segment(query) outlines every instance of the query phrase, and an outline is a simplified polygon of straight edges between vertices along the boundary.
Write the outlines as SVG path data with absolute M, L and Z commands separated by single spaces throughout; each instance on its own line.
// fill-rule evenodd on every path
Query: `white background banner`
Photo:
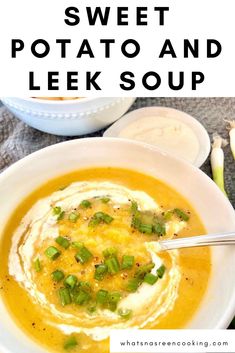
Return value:
M 110 352 L 115 353 L 130 352 L 137 353 L 141 352 L 146 353 L 152 352 L 157 353 L 224 353 L 228 352 L 230 353 L 235 352 L 235 336 L 233 330 L 113 330 L 110 339 Z
M 235 90 L 235 43 L 234 39 L 235 27 L 234 15 L 235 11 L 235 0 L 205 0 L 137 0 L 133 1 L 119 0 L 80 1 L 70 0 L 42 0 L 38 1 L 26 0 L 10 0 L 1 2 L 1 16 L 0 27 L 1 37 L 0 96 L 36 96 L 40 95 L 59 96 L 198 96 L 235 96 Z M 99 6 L 105 22 L 102 26 L 99 15 L 93 25 L 89 24 L 95 12 Z M 130 54 L 138 51 L 137 44 L 128 44 L 127 39 L 139 44 L 139 54 L 129 59 L 123 52 Z M 103 40 L 110 40 L 108 54 L 108 46 Z M 65 14 L 67 7 L 74 7 L 69 10 Z M 64 52 L 62 48 L 61 39 L 64 43 Z M 40 58 L 35 56 L 35 51 L 38 56 L 45 56 Z

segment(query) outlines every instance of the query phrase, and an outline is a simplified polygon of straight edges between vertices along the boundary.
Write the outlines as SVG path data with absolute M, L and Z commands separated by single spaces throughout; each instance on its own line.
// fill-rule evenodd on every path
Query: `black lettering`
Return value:
M 54 85 L 59 83 L 59 77 L 58 79 L 59 73 L 60 72 L 53 71 L 49 71 L 48 74 L 48 90 L 59 90 L 59 85 Z
M 96 24 L 97 18 L 99 18 L 102 25 L 102 26 L 106 26 L 108 24 L 110 9 L 110 7 L 105 7 L 104 13 L 103 13 L 101 8 L 100 7 L 96 7 L 93 15 L 92 12 L 91 7 L 86 7 L 87 15 L 89 23 L 89 25 L 91 25 L 92 26 Z
M 146 19 L 147 19 L 147 13 L 144 12 L 147 12 L 148 8 L 146 7 L 137 7 L 137 25 L 140 26 L 146 25 L 149 23 L 146 21 L 143 20 Z
M 220 42 L 214 39 L 208 39 L 207 42 L 207 58 L 213 58 L 217 57 L 221 54 L 222 50 L 222 46 Z M 216 47 L 214 52 L 212 51 L 212 47 L 214 46 Z
M 11 52 L 11 56 L 12 58 L 16 58 L 16 52 L 21 51 L 24 49 L 24 42 L 22 40 L 18 39 L 12 39 Z
M 91 86 L 92 86 L 96 89 L 94 90 L 101 90 L 101 89 L 97 83 L 95 82 L 98 77 L 101 73 L 102 72 L 95 72 L 95 73 L 92 77 L 91 72 L 86 72 L 86 88 L 87 90 L 91 90 Z
M 113 39 L 101 39 L 100 42 L 101 44 L 105 44 L 105 58 L 110 58 L 110 45 L 111 43 L 115 43 L 115 40 Z
M 40 90 L 40 86 L 36 86 L 34 83 L 34 72 L 29 72 L 29 90 Z
M 169 83 L 170 90 L 171 89 L 175 91 L 180 90 L 183 88 L 184 84 L 184 72 L 180 72 L 179 75 L 179 82 L 178 84 L 174 84 L 173 81 L 173 76 L 174 76 L 172 71 L 170 71 L 169 74 L 169 79 L 168 77 Z
M 188 58 L 189 56 L 189 50 L 194 58 L 198 58 L 199 56 L 199 41 L 198 39 L 194 39 L 194 44 L 192 45 L 188 39 L 185 39 L 184 42 L 184 58 Z
M 87 54 L 88 54 L 90 58 L 94 58 L 94 55 L 89 43 L 90 42 L 86 39 L 84 39 L 80 47 L 79 51 L 77 55 L 77 58 L 81 58 L 82 55 Z
M 71 40 L 67 39 L 58 39 L 57 38 L 56 43 L 61 44 L 61 58 L 66 58 L 66 44 L 72 43 L 71 42 Z
M 122 43 L 121 50 L 123 55 L 129 58 L 133 58 L 137 56 L 139 54 L 140 50 L 140 46 L 138 42 L 136 40 L 132 39 L 129 39 L 127 40 Z M 130 43 L 131 44 L 135 47 L 133 52 L 132 53 L 128 52 L 127 51 L 127 47 Z
M 126 72 L 121 73 L 120 77 L 121 81 L 129 85 L 122 84 L 121 82 L 120 87 L 120 88 L 126 91 L 129 91 L 134 89 L 135 88 L 135 84 L 134 80 L 130 79 L 135 77 L 133 73 L 129 71 L 124 71 Z
M 154 11 L 160 12 L 159 13 L 159 25 L 163 26 L 165 23 L 165 12 L 168 11 L 169 11 L 169 7 L 154 7 Z
M 161 77 L 155 72 L 152 71 L 148 72 L 144 75 L 142 79 L 142 83 L 145 88 L 149 90 L 154 90 L 158 89 L 161 84 Z M 147 82 L 149 78 L 150 78 L 152 77 L 157 80 L 156 81 L 153 85 L 148 84 L 148 82 Z
M 68 7 L 67 9 L 66 7 L 65 14 L 69 19 L 65 19 L 64 21 L 67 25 L 72 26 L 78 25 L 80 23 L 80 19 L 78 15 L 76 14 L 80 12 L 79 11 L 78 8 L 74 7 Z
M 117 25 L 120 26 L 128 25 L 128 21 L 126 21 L 124 20 L 128 18 L 128 14 L 124 12 L 127 12 L 128 11 L 128 7 L 118 7 L 117 10 Z
M 78 90 L 78 85 L 74 86 L 73 83 L 76 84 L 78 83 L 78 77 L 77 79 L 78 74 L 77 72 L 71 71 L 72 72 L 67 72 L 67 90 Z M 75 76 L 77 77 L 72 77 Z
M 202 84 L 200 83 L 204 82 L 205 77 L 203 73 L 201 72 L 192 72 L 192 90 L 196 90 L 197 88 L 197 84 Z
M 43 58 L 47 56 L 49 54 L 50 50 L 50 46 L 48 42 L 42 39 L 38 39 L 33 42 L 31 46 L 31 51 L 34 56 L 38 58 Z M 40 45 L 44 46 L 44 49 L 41 54 L 37 52 L 36 48 L 39 44 Z
M 176 54 L 172 45 L 170 39 L 166 39 L 163 46 L 159 56 L 159 58 L 163 58 L 166 54 L 170 54 L 172 57 L 173 58 L 177 58 Z

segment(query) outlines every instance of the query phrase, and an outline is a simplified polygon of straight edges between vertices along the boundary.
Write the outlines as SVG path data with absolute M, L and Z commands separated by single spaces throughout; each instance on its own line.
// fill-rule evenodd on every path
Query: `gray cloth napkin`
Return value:
M 19 120 L 14 117 L 3 105 L 0 109 L 0 171 L 2 171 L 10 165 L 18 160 L 31 153 L 42 148 L 72 138 L 64 137 L 60 137 L 44 133 L 29 127 Z M 228 138 L 228 132 L 226 129 L 226 124 L 223 119 L 235 119 L 235 98 L 138 98 L 130 109 L 131 110 L 147 106 L 164 106 L 176 108 L 190 114 L 199 120 L 205 126 L 211 137 L 214 132 L 220 133 L 224 138 Z M 226 186 L 231 203 L 235 206 L 235 163 L 228 145 L 225 149 L 225 176 Z M 211 177 L 211 173 L 209 160 L 208 159 L 201 169 Z M 103 130 L 98 132 L 87 136 L 102 136 Z

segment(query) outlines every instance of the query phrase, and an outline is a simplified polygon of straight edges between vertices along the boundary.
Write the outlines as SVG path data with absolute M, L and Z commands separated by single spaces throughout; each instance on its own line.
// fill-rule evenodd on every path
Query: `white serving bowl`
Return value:
M 104 166 L 129 168 L 146 173 L 163 181 L 174 188 L 186 198 L 198 212 L 208 232 L 222 232 L 235 230 L 235 213 L 228 200 L 209 177 L 197 168 L 179 159 L 162 152 L 155 147 L 141 143 L 129 140 L 110 138 L 91 138 L 70 141 L 51 146 L 34 153 L 14 164 L 0 175 L 0 188 L 1 202 L 0 223 L 1 227 L 0 236 L 4 227 L 12 212 L 19 203 L 23 199 L 33 190 L 51 178 L 82 168 Z M 198 310 L 186 328 L 191 329 L 195 328 L 206 329 L 226 328 L 231 321 L 235 312 L 235 248 L 231 246 L 225 247 L 216 247 L 212 249 L 212 273 L 207 292 Z M 35 353 L 46 352 L 39 345 L 27 337 L 16 325 L 0 298 L 0 353 Z
M 57 100 L 46 100 L 35 98 L 2 97 L 1 99 L 4 105 L 17 117 L 29 125 L 39 130 L 57 135 L 68 136 L 76 136 L 91 133 L 99 130 L 109 125 L 118 119 L 127 111 L 134 101 L 136 99 L 131 97 L 127 98 L 111 97 L 113 98 L 84 98 L 72 100 L 59 101 Z

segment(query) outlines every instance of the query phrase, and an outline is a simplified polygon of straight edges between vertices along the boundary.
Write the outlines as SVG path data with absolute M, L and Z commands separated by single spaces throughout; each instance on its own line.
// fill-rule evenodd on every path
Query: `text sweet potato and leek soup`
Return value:
M 196 312 L 205 293 L 210 275 L 211 260 L 209 248 L 184 249 L 165 252 L 159 252 L 158 240 L 163 239 L 204 234 L 205 230 L 197 214 L 188 202 L 174 190 L 165 184 L 149 176 L 134 171 L 115 168 L 93 168 L 74 172 L 50 181 L 34 192 L 20 204 L 7 225 L 1 246 L 1 264 L 0 271 L 1 291 L 6 305 L 19 326 L 33 338 L 50 351 L 97 352 L 109 352 L 109 336 L 112 329 L 135 327 L 148 329 L 169 328 L 183 328 Z

